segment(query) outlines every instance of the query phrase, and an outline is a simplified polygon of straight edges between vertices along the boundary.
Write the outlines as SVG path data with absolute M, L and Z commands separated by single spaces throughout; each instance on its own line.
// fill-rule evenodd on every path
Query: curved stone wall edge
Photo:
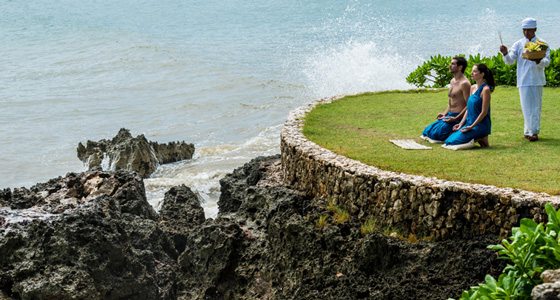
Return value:
M 507 235 L 513 226 L 517 226 L 520 218 L 529 216 L 537 221 L 545 221 L 544 203 L 551 203 L 556 207 L 560 206 L 560 197 L 511 188 L 503 188 L 487 185 L 459 182 L 383 170 L 337 154 L 310 141 L 302 134 L 305 115 L 318 105 L 334 101 L 343 97 L 333 97 L 319 100 L 291 111 L 281 131 L 281 146 L 282 168 L 284 179 L 287 183 L 311 196 L 330 199 L 349 210 L 355 218 L 361 221 L 371 218 L 375 219 L 377 224 L 398 230 L 405 235 L 412 234 L 440 239 L 456 236 L 472 236 L 484 234 L 494 234 Z

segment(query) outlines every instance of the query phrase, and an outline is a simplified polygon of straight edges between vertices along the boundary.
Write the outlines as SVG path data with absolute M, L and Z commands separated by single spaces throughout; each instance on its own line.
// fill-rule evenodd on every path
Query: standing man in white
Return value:
M 517 60 L 517 86 L 519 90 L 520 100 L 524 118 L 524 137 L 531 142 L 538 141 L 538 135 L 540 131 L 540 124 L 543 87 L 546 83 L 544 70 L 550 63 L 550 46 L 546 51 L 545 57 L 541 59 L 529 60 L 522 57 L 525 44 L 530 41 L 535 42 L 538 40 L 535 34 L 537 30 L 537 21 L 533 18 L 527 18 L 522 21 L 523 38 L 514 43 L 510 50 L 504 45 L 500 45 L 500 51 L 503 55 L 504 62 L 507 64 L 512 64 Z

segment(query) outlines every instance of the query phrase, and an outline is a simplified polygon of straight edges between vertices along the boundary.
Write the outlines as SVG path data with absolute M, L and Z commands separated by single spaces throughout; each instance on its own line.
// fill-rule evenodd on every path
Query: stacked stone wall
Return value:
M 353 217 L 365 222 L 368 218 L 374 218 L 378 225 L 398 230 L 405 235 L 411 234 L 438 239 L 458 237 L 472 237 L 485 234 L 509 235 L 512 226 L 518 226 L 520 218 L 529 217 L 539 222 L 546 221 L 545 203 L 550 202 L 557 208 L 560 203 L 560 198 L 543 193 L 537 193 L 510 188 L 500 188 L 492 186 L 449 181 L 382 170 L 331 152 L 308 140 L 303 134 L 302 130 L 305 115 L 317 105 L 337 100 L 333 98 L 319 101 L 291 112 L 281 132 L 281 146 L 282 168 L 284 179 L 287 183 L 313 197 L 327 198 L 350 211 Z

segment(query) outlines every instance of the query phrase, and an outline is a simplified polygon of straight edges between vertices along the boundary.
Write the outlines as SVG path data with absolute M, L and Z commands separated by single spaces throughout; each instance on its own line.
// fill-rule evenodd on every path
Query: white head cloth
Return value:
M 537 23 L 536 19 L 532 18 L 524 18 L 526 19 L 522 20 L 522 29 L 533 29 L 537 28 Z

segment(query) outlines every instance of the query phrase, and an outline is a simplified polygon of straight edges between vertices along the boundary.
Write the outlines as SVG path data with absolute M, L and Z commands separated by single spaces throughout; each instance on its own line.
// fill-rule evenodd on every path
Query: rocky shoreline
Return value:
M 77 156 L 83 163 L 87 165 L 89 170 L 99 170 L 112 171 L 125 170 L 137 172 L 141 176 L 145 178 L 154 172 L 158 165 L 175 162 L 192 158 L 195 148 L 193 144 L 182 141 L 163 144 L 147 140 L 144 135 L 132 136 L 129 130 L 125 128 L 121 128 L 115 137 L 109 140 L 105 139 L 98 141 L 94 141 L 88 140 L 85 144 L 79 143 L 77 149 Z
M 241 167 L 221 180 L 220 211 L 216 219 L 205 219 L 198 197 L 186 186 L 174 187 L 166 193 L 161 210 L 157 214 L 147 202 L 142 178 L 135 173 L 124 171 L 112 172 L 92 171 L 60 177 L 27 189 L 0 190 L 0 284 L 1 298 L 30 299 L 316 299 L 443 299 L 460 296 L 461 291 L 482 281 L 486 273 L 496 275 L 504 266 L 486 246 L 498 241 L 498 237 L 489 235 L 473 239 L 456 239 L 440 241 L 407 241 L 403 238 L 386 236 L 377 232 L 366 234 L 360 233 L 360 223 L 352 218 L 341 224 L 331 222 L 321 227 L 317 226 L 318 215 L 329 215 L 327 199 L 312 199 L 282 182 L 279 156 L 257 158 Z

